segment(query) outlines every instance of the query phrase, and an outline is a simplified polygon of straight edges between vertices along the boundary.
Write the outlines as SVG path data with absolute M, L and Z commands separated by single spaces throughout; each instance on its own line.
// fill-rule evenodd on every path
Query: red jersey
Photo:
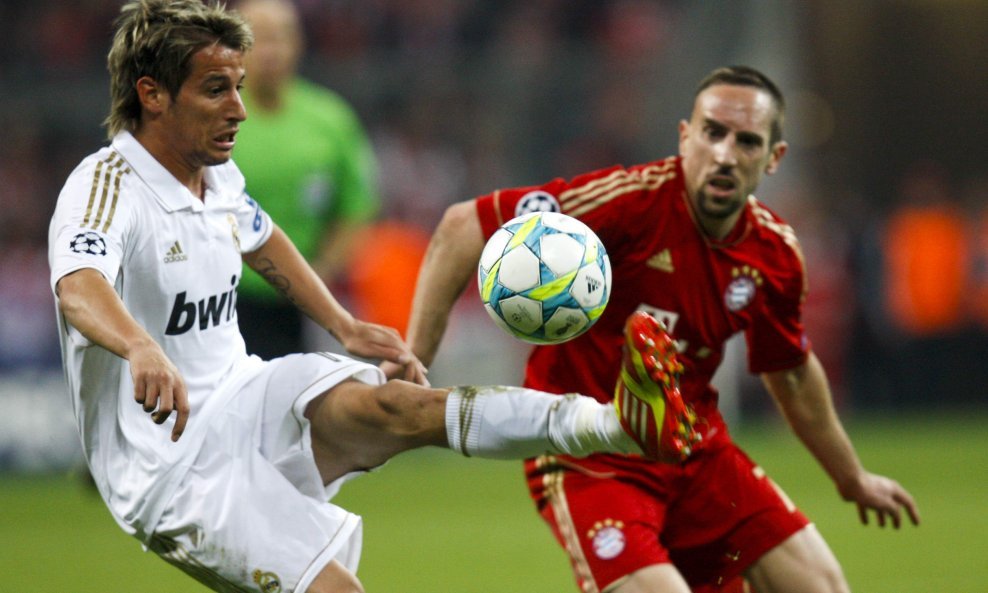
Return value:
M 682 394 L 706 423 L 704 438 L 707 446 L 726 437 L 726 428 L 717 407 L 717 392 L 709 383 L 723 357 L 723 343 L 740 330 L 747 336 L 749 370 L 755 373 L 788 369 L 804 362 L 810 347 L 800 317 L 807 284 L 800 249 L 793 229 L 751 195 L 736 226 L 722 242 L 707 238 L 695 219 L 685 189 L 680 157 L 630 167 L 614 167 L 581 175 L 569 181 L 557 179 L 540 186 L 501 190 L 475 200 L 485 238 L 493 234 L 501 224 L 534 208 L 555 208 L 586 223 L 602 240 L 612 264 L 613 281 L 609 303 L 599 321 L 583 336 L 559 345 L 534 347 L 526 368 L 525 386 L 554 393 L 584 393 L 604 402 L 611 400 L 619 371 L 625 319 L 637 309 L 646 310 L 664 323 L 676 341 L 685 370 L 681 383 Z

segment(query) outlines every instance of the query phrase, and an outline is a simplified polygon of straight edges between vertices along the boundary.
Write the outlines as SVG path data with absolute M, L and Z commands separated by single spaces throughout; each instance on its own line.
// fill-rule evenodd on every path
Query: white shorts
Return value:
M 339 355 L 320 353 L 294 355 L 272 360 L 232 398 L 230 404 L 212 419 L 202 448 L 165 511 L 147 546 L 165 559 L 217 592 L 303 593 L 322 569 L 334 558 L 354 573 L 359 561 L 362 539 L 361 518 L 327 501 L 349 475 L 325 487 L 314 462 L 309 422 L 303 415 L 309 401 L 350 377 L 372 385 L 385 381 L 378 368 Z

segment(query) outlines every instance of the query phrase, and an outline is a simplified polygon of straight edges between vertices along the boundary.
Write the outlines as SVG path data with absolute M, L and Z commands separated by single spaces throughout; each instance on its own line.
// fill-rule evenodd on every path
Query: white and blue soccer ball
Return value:
M 478 281 L 481 298 L 488 313 L 498 326 L 510 335 L 527 342 L 537 344 L 557 344 L 579 336 L 590 328 L 602 314 L 608 302 L 611 283 L 611 268 L 604 246 L 594 232 L 579 220 L 557 212 L 532 212 L 508 221 L 490 237 L 481 255 L 478 272 Z

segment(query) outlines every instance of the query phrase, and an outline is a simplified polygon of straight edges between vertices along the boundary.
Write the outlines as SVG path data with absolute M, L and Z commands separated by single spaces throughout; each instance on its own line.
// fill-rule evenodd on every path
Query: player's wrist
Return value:
M 840 496 L 845 500 L 856 500 L 859 493 L 863 491 L 867 473 L 863 469 L 859 469 L 844 476 L 839 476 L 835 477 L 834 481 Z

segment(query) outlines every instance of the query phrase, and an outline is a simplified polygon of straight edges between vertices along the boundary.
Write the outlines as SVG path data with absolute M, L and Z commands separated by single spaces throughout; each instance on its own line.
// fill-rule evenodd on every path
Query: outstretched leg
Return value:
M 502 459 L 523 459 L 547 453 L 583 456 L 596 452 L 639 453 L 640 449 L 622 428 L 613 407 L 585 396 L 559 396 L 517 387 L 459 387 L 448 389 L 428 388 L 402 381 L 391 381 L 382 385 L 371 385 L 352 380 L 339 384 L 312 401 L 306 409 L 306 416 L 311 422 L 315 459 L 324 481 L 328 483 L 349 472 L 376 467 L 401 452 L 429 445 L 450 448 L 467 456 Z

